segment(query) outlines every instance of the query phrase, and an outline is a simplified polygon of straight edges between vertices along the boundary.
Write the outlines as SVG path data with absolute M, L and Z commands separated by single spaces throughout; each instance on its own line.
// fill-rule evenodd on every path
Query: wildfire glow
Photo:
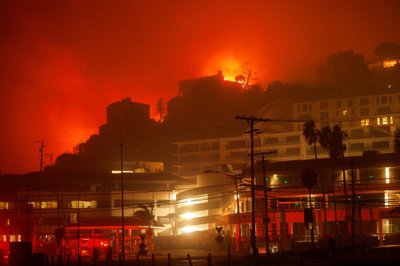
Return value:
M 225 80 L 234 81 L 235 81 L 235 77 L 240 74 L 241 74 L 242 70 L 242 64 L 243 62 L 233 55 L 229 53 L 225 54 L 221 54 L 216 56 L 209 60 L 209 61 L 204 69 L 202 74 L 205 75 L 210 75 L 210 73 L 217 73 L 218 71 L 222 71 Z

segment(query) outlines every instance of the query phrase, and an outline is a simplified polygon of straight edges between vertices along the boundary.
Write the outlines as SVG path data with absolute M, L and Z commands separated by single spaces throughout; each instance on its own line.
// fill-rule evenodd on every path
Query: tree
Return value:
M 395 131 L 393 144 L 394 150 L 396 153 L 400 153 L 400 129 L 398 129 Z
M 367 84 L 368 79 L 370 71 L 362 55 L 357 54 L 352 50 L 347 50 L 349 51 L 340 52 L 332 55 L 328 57 L 326 62 L 318 67 L 317 74 L 322 84 L 327 85 L 338 87 L 348 87 L 357 88 L 361 86 L 359 85 Z
M 155 217 L 153 213 L 153 207 L 150 207 L 150 208 L 145 205 L 140 205 L 138 210 L 135 211 L 133 215 L 134 219 L 138 220 L 138 221 L 144 225 L 147 225 L 150 230 L 151 225 L 155 223 Z
M 309 121 L 303 124 L 303 133 L 302 133 L 305 138 L 306 142 L 307 140 L 308 145 L 313 145 L 314 149 L 314 152 L 315 160 L 317 160 L 317 150 L 316 146 L 319 138 L 320 132 L 315 126 L 315 122 L 312 120 Z
M 347 138 L 347 134 L 336 124 L 337 125 L 334 125 L 332 129 L 328 126 L 323 127 L 320 132 L 319 140 L 322 148 L 327 149 L 329 152 L 330 158 L 336 159 L 339 158 L 344 157 L 344 152 L 345 152 L 347 148 L 345 144 L 343 144 L 343 141 Z
M 385 59 L 389 58 L 398 57 L 400 56 L 400 45 L 397 44 L 392 42 L 382 42 L 384 43 L 380 43 L 374 51 L 374 53 L 378 58 Z

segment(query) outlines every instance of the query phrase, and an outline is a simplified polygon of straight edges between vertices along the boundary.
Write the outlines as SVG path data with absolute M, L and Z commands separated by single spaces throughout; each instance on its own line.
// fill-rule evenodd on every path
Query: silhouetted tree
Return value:
M 347 148 L 345 144 L 343 144 L 343 141 L 347 138 L 347 134 L 336 124 L 337 125 L 334 125 L 332 129 L 328 126 L 323 127 L 320 132 L 319 142 L 323 148 L 328 150 L 329 152 L 330 158 L 334 158 L 335 159 L 339 158 L 344 157 L 344 152 L 345 152 Z
M 322 83 L 328 85 L 338 87 L 349 87 L 358 88 L 359 86 L 367 83 L 369 75 L 369 69 L 362 55 L 357 54 L 352 50 L 348 50 L 350 51 L 340 52 L 332 55 L 328 57 L 326 62 L 318 67 L 317 73 Z
M 303 124 L 303 133 L 302 133 L 305 138 L 305 139 L 308 144 L 309 145 L 313 145 L 314 151 L 315 160 L 317 160 L 317 150 L 316 146 L 319 139 L 320 133 L 320 132 L 315 126 L 315 122 L 312 120 L 309 121 Z
M 145 205 L 140 205 L 138 209 L 134 212 L 133 217 L 137 220 L 144 225 L 147 225 L 149 229 L 153 223 L 154 225 L 155 220 L 153 212 L 153 208 L 151 206 L 150 208 Z
M 400 45 L 397 44 L 392 42 L 382 42 L 384 43 L 380 43 L 374 51 L 374 54 L 378 57 L 382 59 L 397 57 L 399 57 L 400 55 Z
M 393 145 L 394 150 L 396 153 L 400 153 L 400 129 L 397 129 L 395 132 L 394 136 Z

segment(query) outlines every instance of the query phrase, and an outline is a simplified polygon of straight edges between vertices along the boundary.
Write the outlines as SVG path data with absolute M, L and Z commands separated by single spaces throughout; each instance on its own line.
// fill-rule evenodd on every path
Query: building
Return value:
M 136 168 L 126 167 L 122 175 L 120 169 L 107 172 L 61 172 L 49 171 L 41 173 L 30 173 L 23 175 L 4 175 L 0 177 L 3 182 L 7 182 L 7 186 L 1 186 L 0 207 L 0 221 L 1 249 L 8 249 L 8 242 L 21 241 L 32 241 L 33 252 L 43 252 L 47 254 L 60 254 L 76 256 L 79 248 L 81 255 L 92 255 L 95 247 L 104 253 L 107 247 L 111 247 L 117 255 L 121 250 L 122 207 L 121 200 L 123 195 L 124 203 L 125 239 L 125 250 L 126 254 L 137 253 L 141 240 L 140 235 L 147 235 L 146 242 L 150 251 L 153 247 L 151 241 L 154 235 L 172 235 L 172 227 L 169 217 L 176 211 L 176 195 L 181 186 L 187 186 L 188 182 L 178 177 L 161 172 L 162 164 L 153 162 L 136 162 Z M 137 214 L 144 210 L 149 211 L 147 218 Z M 121 185 L 123 181 L 123 191 Z
M 302 133 L 303 123 L 309 120 L 315 120 L 317 128 L 338 124 L 347 135 L 345 157 L 358 162 L 363 162 L 361 166 L 350 167 L 348 162 L 345 170 L 348 177 L 352 168 L 356 173 L 355 182 L 359 188 L 356 192 L 357 196 L 373 195 L 378 197 L 382 204 L 371 210 L 371 226 L 369 236 L 375 235 L 381 244 L 387 243 L 392 234 L 400 233 L 396 226 L 391 226 L 386 224 L 397 224 L 397 220 L 385 220 L 400 202 L 394 200 L 397 196 L 397 186 L 395 182 L 383 183 L 384 188 L 390 187 L 394 191 L 389 193 L 379 193 L 370 186 L 363 186 L 367 177 L 376 180 L 388 180 L 386 176 L 396 177 L 398 171 L 397 158 L 393 153 L 394 132 L 400 127 L 400 92 L 389 92 L 387 93 L 352 96 L 353 97 L 321 99 L 292 103 L 288 106 L 265 107 L 259 115 L 263 118 L 270 118 L 271 122 L 256 124 L 256 128 L 261 129 L 261 134 L 254 134 L 254 153 L 268 152 L 266 167 L 270 179 L 268 186 L 286 185 L 275 178 L 281 175 L 291 177 L 285 182 L 299 186 L 299 174 L 307 163 L 315 168 L 314 151 L 312 146 L 308 145 Z M 249 180 L 250 138 L 248 133 L 232 137 L 199 139 L 175 142 L 173 173 L 194 181 L 201 174 L 222 165 L 230 165 L 232 170 L 243 169 L 243 164 L 247 165 L 243 180 Z M 307 241 L 310 236 L 304 228 L 304 209 L 307 204 L 307 191 L 303 190 L 299 195 L 300 187 L 293 189 L 285 189 L 285 195 L 272 191 L 268 200 L 274 207 L 272 221 L 270 225 L 271 237 L 280 240 L 279 245 L 282 246 L 280 234 L 284 231 L 298 241 Z M 237 224 L 237 209 L 234 197 L 234 190 L 231 190 L 230 206 L 226 208 L 230 223 L 225 224 L 232 237 L 249 235 L 250 218 L 249 214 L 251 198 L 248 193 L 241 200 L 240 206 L 247 206 L 239 211 L 243 212 L 241 219 L 242 224 L 239 231 Z M 331 230 L 334 225 L 332 206 L 332 190 L 326 192 L 325 200 L 321 199 L 321 189 L 312 197 L 327 205 L 329 222 L 325 227 L 330 230 L 321 229 L 321 218 L 315 233 L 318 238 L 326 233 L 333 234 Z M 320 171 L 331 171 L 330 169 L 340 172 L 341 166 L 339 162 L 330 162 L 328 152 L 317 145 L 318 160 L 329 162 L 333 165 L 318 166 Z M 263 210 L 266 205 L 258 201 L 257 208 L 257 239 L 265 238 L 265 233 L 262 229 Z M 340 188 L 336 192 L 339 197 L 344 197 L 343 180 L 337 175 L 334 183 L 329 183 L 330 188 Z M 368 165 L 373 163 L 362 155 L 372 153 L 381 159 L 375 169 Z M 337 213 L 341 218 L 340 223 L 344 222 L 343 217 L 352 217 L 342 205 Z M 292 114 L 289 118 L 286 111 L 281 120 L 277 111 L 288 110 Z M 360 223 L 366 223 L 367 215 L 363 214 L 359 217 Z M 385 166 L 386 160 L 394 160 L 394 166 Z M 262 176 L 260 166 L 256 177 Z M 385 199 L 394 205 L 384 205 Z M 293 168 L 292 174 L 283 173 Z M 279 223 L 288 223 L 288 229 Z M 260 161 L 262 156 L 256 156 L 255 160 Z M 286 238 L 285 249 L 290 244 Z M 263 198 L 262 194 L 257 194 L 257 198 Z M 390 230 L 383 229 L 387 227 L 393 228 Z M 278 164 L 282 168 L 275 168 Z M 319 218 L 322 212 L 318 212 Z

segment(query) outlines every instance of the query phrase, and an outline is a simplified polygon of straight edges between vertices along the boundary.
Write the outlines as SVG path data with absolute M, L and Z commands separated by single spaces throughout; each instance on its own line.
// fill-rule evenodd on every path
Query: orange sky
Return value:
M 234 73 L 240 64 L 247 61 L 254 66 L 259 82 L 281 79 L 286 81 L 311 74 L 318 64 L 332 53 L 352 49 L 369 59 L 373 58 L 373 50 L 382 41 L 400 42 L 400 34 L 398 28 L 400 24 L 400 0 L 388 0 L 291 1 L 250 0 L 211 0 L 191 1 L 175 0 L 133 1 L 129 0 L 111 1 L 88 0 L 84 1 L 43 1 L 0 1 L 0 53 L 2 63 L 0 67 L 0 119 L 2 126 L 0 134 L 0 170 L 4 173 L 20 173 L 39 170 L 39 145 L 35 141 L 44 139 L 46 143 L 45 153 L 56 156 L 64 152 L 70 152 L 76 143 L 97 132 L 97 128 L 105 122 L 105 106 L 128 96 L 137 101 L 154 105 L 161 96 L 167 100 L 177 94 L 178 80 L 214 74 L 220 69 Z M 45 157 L 45 165 L 50 163 L 49 157 Z

